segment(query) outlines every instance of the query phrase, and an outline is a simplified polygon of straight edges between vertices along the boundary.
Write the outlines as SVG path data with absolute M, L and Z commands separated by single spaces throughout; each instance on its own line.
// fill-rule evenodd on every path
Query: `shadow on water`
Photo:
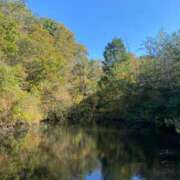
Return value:
M 95 128 L 90 130 L 76 127 L 53 127 L 43 126 L 40 128 L 33 128 L 25 133 L 15 133 L 0 136 L 0 179 L 11 179 L 50 180 L 79 180 L 83 179 L 88 180 L 180 180 L 180 161 L 179 142 L 171 143 L 168 136 L 156 136 L 148 132 L 142 135 L 132 134 L 125 130 L 118 130 Z

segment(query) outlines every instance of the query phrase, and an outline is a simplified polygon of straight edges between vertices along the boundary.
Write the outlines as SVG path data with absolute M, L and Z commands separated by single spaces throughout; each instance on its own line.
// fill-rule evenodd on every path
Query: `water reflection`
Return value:
M 101 180 L 102 178 L 101 171 L 99 170 L 94 170 L 93 172 L 86 176 L 86 180 Z
M 178 143 L 169 147 L 166 139 L 163 143 L 162 138 L 159 139 L 151 135 L 135 137 L 124 131 L 116 131 L 100 129 L 96 130 L 96 129 L 91 130 L 78 128 L 74 128 L 46 127 L 44 126 L 40 128 L 34 128 L 25 133 L 17 133 L 0 136 L 0 179 L 19 179 L 36 180 L 36 179 L 49 180 L 107 180 L 176 180 L 180 179 L 180 156 Z

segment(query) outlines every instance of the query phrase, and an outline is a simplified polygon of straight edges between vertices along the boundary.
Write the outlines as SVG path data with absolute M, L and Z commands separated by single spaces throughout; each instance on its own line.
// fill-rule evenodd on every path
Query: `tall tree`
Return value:
M 107 65 L 112 65 L 114 63 L 125 60 L 126 49 L 124 44 L 122 40 L 118 38 L 115 38 L 111 41 L 113 42 L 108 43 L 106 47 L 105 46 L 104 57 L 105 61 L 103 62 Z

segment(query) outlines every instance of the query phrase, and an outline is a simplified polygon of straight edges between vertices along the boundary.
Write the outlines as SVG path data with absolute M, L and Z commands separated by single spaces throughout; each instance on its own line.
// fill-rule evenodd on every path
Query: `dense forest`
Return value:
M 74 105 L 79 103 L 86 97 L 96 92 L 97 86 L 97 79 L 100 78 L 101 71 L 101 67 L 99 62 L 88 60 L 86 48 L 82 45 L 75 41 L 74 35 L 62 24 L 60 24 L 49 19 L 41 18 L 34 16 L 21 1 L 1 1 L 0 6 L 0 118 L 1 122 L 14 123 L 18 121 L 24 121 L 29 123 L 36 122 L 45 119 L 58 119 L 63 121 L 67 114 L 67 110 Z
M 1 0 L 0 3 L 0 122 L 3 124 L 15 124 L 19 122 L 25 122 L 30 124 L 46 120 L 57 123 L 66 124 L 66 123 L 81 124 L 101 124 L 114 125 L 123 123 L 128 125 L 141 123 L 148 124 L 157 127 L 169 128 L 179 130 L 180 124 L 180 31 L 170 34 L 161 31 L 155 38 L 147 38 L 143 43 L 143 47 L 145 51 L 144 55 L 139 57 L 128 51 L 123 42 L 120 38 L 115 38 L 105 46 L 104 55 L 104 60 L 95 60 L 89 59 L 87 49 L 76 41 L 72 32 L 67 29 L 64 25 L 47 18 L 36 17 L 26 6 L 22 1 Z

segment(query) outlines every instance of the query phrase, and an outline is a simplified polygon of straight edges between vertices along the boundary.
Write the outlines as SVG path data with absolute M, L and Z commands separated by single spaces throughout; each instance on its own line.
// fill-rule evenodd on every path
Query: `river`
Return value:
M 177 142 L 169 144 L 167 137 L 153 135 L 147 132 L 147 133 L 139 135 L 130 133 L 126 130 L 106 128 L 91 128 L 69 127 L 60 127 L 44 125 L 38 127 L 34 127 L 25 132 L 16 132 L 0 135 L 0 179 L 5 180 L 17 179 L 28 180 L 180 180 L 180 158 L 179 143 Z

